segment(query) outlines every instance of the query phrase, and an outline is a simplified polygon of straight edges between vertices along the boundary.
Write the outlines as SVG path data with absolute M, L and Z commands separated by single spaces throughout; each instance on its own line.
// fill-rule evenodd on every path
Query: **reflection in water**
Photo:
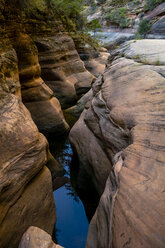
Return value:
M 83 205 L 70 183 L 69 183 L 55 191 L 54 192 L 55 201 L 56 205 L 56 211 L 57 217 L 56 230 L 55 230 L 58 243 L 66 248 L 84 248 L 85 246 L 88 228 L 88 221 L 86 217 Z M 69 141 L 65 139 L 66 140 L 60 141 L 50 142 L 50 147 L 51 151 L 54 156 L 65 169 L 67 173 L 64 175 L 70 178 L 70 165 L 72 158 L 73 153 L 70 145 Z
M 72 186 L 71 183 L 67 183 L 66 182 L 65 187 L 67 191 L 67 194 L 73 198 L 73 200 L 77 202 L 78 204 L 80 200 L 75 190 Z
M 56 204 L 57 222 L 56 226 L 57 232 L 56 232 L 58 243 L 66 248 L 84 248 L 85 246 L 88 228 L 88 222 L 85 214 L 83 205 L 82 204 L 80 200 L 78 203 L 69 195 L 68 194 L 68 190 L 65 188 L 67 187 L 63 187 L 54 192 L 54 195 Z

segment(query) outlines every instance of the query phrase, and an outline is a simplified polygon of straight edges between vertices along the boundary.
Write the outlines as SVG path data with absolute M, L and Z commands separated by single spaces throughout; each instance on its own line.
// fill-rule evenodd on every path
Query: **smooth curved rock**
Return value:
M 89 72 L 93 74 L 96 78 L 104 71 L 106 66 L 107 60 L 109 56 L 110 55 L 106 49 L 105 50 L 102 48 L 103 51 L 99 51 L 92 54 L 92 51 L 88 50 L 86 54 L 81 53 L 80 55 L 82 59 L 84 58 L 84 60 L 83 60 L 86 68 Z M 85 51 L 83 52 L 85 53 Z
M 40 76 L 41 72 L 40 66 L 38 62 L 38 54 L 37 49 L 34 43 L 31 38 L 27 35 L 22 33 L 18 33 L 18 34 L 13 41 L 13 45 L 17 53 L 19 64 L 19 72 L 20 80 L 22 88 L 22 98 L 25 105 L 31 113 L 33 119 L 40 131 L 48 137 L 52 135 L 57 136 L 64 134 L 68 131 L 69 127 L 64 118 L 59 101 L 54 97 L 53 98 L 53 93 L 51 89 L 44 83 Z
M 80 56 L 81 58 L 84 62 L 86 69 L 91 73 L 97 78 L 105 70 L 109 55 L 110 55 L 105 48 L 100 48 L 100 51 L 94 52 L 90 54 L 90 51 L 85 51 L 85 49 L 80 51 Z M 65 115 L 65 116 L 73 118 L 78 118 L 84 109 L 87 104 L 87 107 L 93 95 L 92 90 L 91 88 L 87 93 L 82 96 L 77 102 L 76 105 L 72 106 L 73 107 L 68 108 L 64 111 Z
M 91 88 L 91 84 L 93 80 L 93 76 L 85 69 L 84 64 L 81 60 L 75 48 L 73 40 L 66 34 L 62 34 L 57 34 L 51 37 L 38 37 L 35 41 L 39 51 L 39 61 L 41 65 L 42 73 L 42 77 L 48 86 L 53 90 L 54 94 L 59 100 L 63 108 L 71 107 L 77 101 L 77 97 L 85 93 Z
M 112 170 L 109 177 L 108 177 L 103 195 L 101 197 L 98 208 L 96 210 L 89 227 L 88 236 L 86 247 L 111 247 L 112 241 L 112 231 L 113 219 L 112 221 L 115 201 L 118 192 L 119 186 L 119 179 L 118 174 L 122 167 L 123 161 L 121 157 L 121 153 L 119 153 L 115 162 Z
M 51 233 L 55 222 L 55 209 L 52 191 L 52 186 L 51 177 L 48 169 L 42 169 L 47 161 L 47 142 L 44 136 L 38 132 L 37 128 L 32 120 L 29 112 L 20 100 L 20 95 L 16 96 L 9 91 L 17 93 L 17 87 L 20 88 L 19 83 L 14 79 L 18 79 L 18 74 L 17 65 L 13 64 L 15 69 L 15 77 L 5 77 L 12 74 L 8 73 L 9 66 L 1 67 L 6 69 L 5 71 L 1 70 L 1 75 L 5 75 L 0 79 L 0 118 L 1 122 L 0 129 L 0 145 L 1 149 L 0 160 L 0 212 L 0 247 L 4 248 L 9 247 L 17 247 L 23 232 L 31 225 L 35 224 Z M 6 63 L 10 63 L 14 63 L 13 56 L 11 62 L 10 60 L 9 53 L 4 53 L 0 55 L 6 59 Z M 16 83 L 15 87 L 10 88 L 9 86 Z M 39 196 L 39 190 L 44 187 Z M 51 211 L 47 217 L 48 211 L 49 209 Z M 45 215 L 46 217 L 48 222 L 45 222 Z M 44 171 L 39 174 L 40 170 Z M 15 56 L 15 63 L 16 61 L 16 53 Z
M 122 49 L 119 48 L 117 52 L 118 54 L 119 52 L 119 56 L 124 56 L 127 58 L 133 59 L 141 63 L 149 65 L 157 65 L 155 66 L 165 65 L 165 48 L 164 50 L 165 44 L 165 40 L 156 40 L 152 39 L 148 40 L 147 39 L 145 40 L 139 40 L 127 42 L 123 44 Z M 116 53 L 116 52 L 117 51 L 113 52 Z
M 80 99 L 77 103 L 77 104 L 69 108 L 64 111 L 65 115 L 67 114 L 68 115 L 73 116 L 78 118 L 80 116 L 84 109 L 86 105 L 88 105 L 93 96 L 93 93 L 91 88 L 85 95 L 81 98 Z
M 85 109 L 80 118 L 71 131 L 70 138 L 72 144 L 77 153 L 79 160 L 79 168 L 78 179 L 81 186 L 81 176 L 84 171 L 89 175 L 96 189 L 100 196 L 102 195 L 99 205 L 90 225 L 86 248 L 107 248 L 111 247 L 118 248 L 124 247 L 153 248 L 165 247 L 165 242 L 164 235 L 165 231 L 164 224 L 165 216 L 164 212 L 165 206 L 163 195 L 164 190 L 165 154 L 164 142 L 165 138 L 165 120 L 164 116 L 165 104 L 165 81 L 164 74 L 160 73 L 160 69 L 164 72 L 164 41 L 142 40 L 128 43 L 112 55 L 116 58 L 103 75 L 92 87 L 94 96 L 88 109 Z M 134 62 L 137 52 L 139 52 L 139 61 L 146 57 L 150 65 Z M 113 173 L 114 165 L 117 165 L 117 174 L 113 179 L 108 175 Z M 116 191 L 114 182 L 118 176 L 119 184 Z M 159 56 L 160 62 L 159 66 L 155 65 L 155 59 Z M 122 167 L 118 160 L 121 155 Z M 105 183 L 108 178 L 105 190 L 104 191 Z M 127 58 L 119 58 L 124 55 Z M 112 191 L 115 197 L 113 199 Z M 118 153 L 120 155 L 117 160 Z
M 36 225 L 42 228 L 51 234 L 56 220 L 55 207 L 52 190 L 52 182 L 50 172 L 45 166 L 47 162 L 48 148 L 47 141 L 43 135 L 39 133 L 37 128 L 33 121 L 32 121 L 30 113 L 23 104 L 21 100 L 21 88 L 19 80 L 18 65 L 18 59 L 16 53 L 11 44 L 2 25 L 0 25 L 1 36 L 0 45 L 0 146 L 1 150 L 0 157 L 0 247 L 4 248 L 8 247 L 17 248 L 23 232 L 31 225 Z M 2 6 L 2 0 L 0 3 L 0 10 Z M 4 23 L 4 18 L 0 15 L 3 21 Z M 59 170 L 56 167 L 56 172 Z M 53 163 L 52 159 L 49 160 Z
M 20 197 L 13 205 L 9 210 L 4 220 L 1 224 L 0 229 L 0 247 L 4 248 L 8 247 L 9 248 L 17 247 L 23 234 L 29 226 L 34 225 L 46 231 L 51 235 L 52 235 L 53 230 L 56 219 L 55 210 L 55 206 L 52 189 L 51 176 L 49 171 L 45 166 L 41 171 L 25 188 L 22 193 Z
M 31 226 L 24 234 L 21 240 L 20 244 L 18 248 L 63 248 L 62 246 L 58 245 L 57 245 L 52 241 L 52 237 L 49 234 L 38 228 L 33 226 Z
M 165 36 L 165 16 L 164 16 L 162 17 L 155 23 L 153 25 L 151 28 L 151 29 L 150 33 L 156 35 L 154 34 L 159 35 Z
M 146 19 L 150 20 L 156 17 L 161 16 L 165 14 L 165 3 L 163 3 L 159 5 L 151 11 L 148 12 L 150 13 L 146 13 L 148 14 L 144 16 L 144 19 Z

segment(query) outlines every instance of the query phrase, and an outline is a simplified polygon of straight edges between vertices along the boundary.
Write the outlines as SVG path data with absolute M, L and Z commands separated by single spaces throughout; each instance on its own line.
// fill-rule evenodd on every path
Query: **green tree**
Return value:
M 81 12 L 83 9 L 84 5 L 82 0 L 50 0 L 50 3 L 51 7 L 55 13 L 63 22 L 67 29 L 81 29 L 84 21 Z
M 88 31 L 89 30 L 90 30 L 94 32 L 94 37 L 95 39 L 96 32 L 98 29 L 102 27 L 98 19 L 95 19 L 93 20 L 87 24 Z
M 138 31 L 137 32 L 137 36 L 140 36 L 140 38 L 145 38 L 148 32 L 150 31 L 152 23 L 151 22 L 151 21 L 144 19 L 139 23 Z
M 130 23 L 130 21 L 128 17 L 127 16 L 127 11 L 128 13 L 127 9 L 122 7 L 123 8 L 117 8 L 109 12 L 111 13 L 107 13 L 106 17 L 105 18 L 105 19 L 110 21 L 118 25 L 122 28 L 128 27 Z

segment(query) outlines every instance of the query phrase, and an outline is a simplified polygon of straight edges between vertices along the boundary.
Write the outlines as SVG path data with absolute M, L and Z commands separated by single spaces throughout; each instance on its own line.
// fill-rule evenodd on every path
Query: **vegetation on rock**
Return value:
M 65 28 L 73 30 L 76 29 L 82 29 L 84 21 L 83 18 L 83 14 L 82 16 L 81 12 L 83 9 L 83 2 L 80 0 L 73 0 L 75 1 L 67 0 L 51 0 L 51 3 L 50 3 L 53 10 L 57 15 L 61 20 L 62 18 L 63 24 L 67 27 Z
M 155 7 L 165 1 L 163 0 L 147 0 L 145 5 L 144 6 L 144 11 L 153 10 Z
M 115 9 L 106 14 L 106 20 L 110 21 L 118 25 L 122 28 L 128 27 L 130 23 L 130 19 L 127 16 L 127 9 L 125 8 L 118 8 L 116 9 Z
M 119 7 L 124 6 L 129 2 L 131 2 L 131 0 L 112 0 L 110 4 L 112 5 L 110 6 L 118 6 Z
M 145 38 L 145 37 L 147 34 L 147 32 L 148 34 L 151 28 L 151 24 L 152 25 L 151 21 L 150 21 L 146 19 L 142 19 L 140 23 L 139 24 L 138 31 L 137 32 L 137 36 L 136 34 L 137 38 Z
M 95 19 L 93 20 L 87 24 L 87 27 L 88 29 L 93 31 L 94 32 L 94 36 L 95 38 L 95 34 L 98 29 L 102 27 L 98 19 Z

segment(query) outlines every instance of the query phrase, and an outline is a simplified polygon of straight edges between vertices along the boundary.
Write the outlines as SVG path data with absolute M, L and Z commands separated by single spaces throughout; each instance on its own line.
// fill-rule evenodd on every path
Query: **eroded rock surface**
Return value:
M 54 96 L 52 91 L 45 83 L 40 76 L 41 70 L 38 60 L 38 52 L 36 47 L 34 43 L 30 37 L 26 34 L 18 33 L 18 35 L 14 38 L 13 45 L 17 53 L 19 64 L 19 73 L 22 90 L 22 98 L 24 103 L 31 113 L 33 119 L 36 124 L 41 132 L 47 136 L 54 135 L 58 136 L 63 134 L 67 131 L 69 127 L 64 118 L 59 101 Z
M 151 32 L 149 33 L 153 34 L 165 36 L 165 16 L 163 16 L 155 23 L 154 23 L 151 29 Z
M 100 74 L 102 74 L 104 70 L 105 70 L 109 55 L 110 55 L 106 48 L 100 47 L 100 49 L 99 50 L 95 50 L 91 48 L 85 48 L 85 45 L 80 43 L 78 46 L 77 42 L 78 44 L 78 41 L 76 41 L 76 48 L 77 48 L 80 55 L 80 57 L 84 62 L 84 64 L 87 70 L 95 77 L 92 83 L 98 78 Z M 66 117 L 67 116 L 69 120 L 69 118 L 78 118 L 82 112 L 86 105 L 92 98 L 93 94 L 91 88 L 87 93 L 82 96 L 77 102 L 76 105 L 72 106 L 64 111 Z
M 0 229 L 0 244 L 2 248 L 11 247 L 18 247 L 18 244 L 21 238 L 23 233 L 26 231 L 29 226 L 34 225 L 39 227 L 43 229 L 52 235 L 53 230 L 56 219 L 55 211 L 55 207 L 52 189 L 51 175 L 49 170 L 45 166 L 30 182 L 30 183 L 26 185 L 19 198 L 15 203 L 14 201 L 12 207 L 8 211 L 6 216 L 1 224 Z
M 22 238 L 20 243 L 19 248 L 63 248 L 62 246 L 58 245 L 56 245 L 52 240 L 52 238 L 49 234 L 38 228 L 33 226 L 31 226 L 24 234 Z
M 37 59 L 37 54 L 32 52 L 36 51 L 32 41 L 27 35 L 19 33 L 18 29 L 16 29 L 14 25 L 9 27 L 7 23 L 12 16 L 10 8 L 9 2 L 5 1 L 0 1 L 0 11 L 5 9 L 6 13 L 8 8 L 10 14 L 7 19 L 0 13 L 1 22 L 0 29 L 0 34 L 1 38 L 0 43 L 0 114 L 0 146 L 1 150 L 0 157 L 0 248 L 17 248 L 23 234 L 30 225 L 35 225 L 52 234 L 56 219 L 55 206 L 52 189 L 52 180 L 50 172 L 45 166 L 48 160 L 49 167 L 53 168 L 53 178 L 59 176 L 62 172 L 59 165 L 50 154 L 48 147 L 48 143 L 46 139 L 38 130 L 31 117 L 31 114 L 22 102 L 22 96 L 20 80 L 27 83 L 28 82 L 30 86 L 34 86 L 38 87 L 38 96 L 34 90 L 29 88 L 30 94 L 25 94 L 26 101 L 38 100 L 40 96 L 44 101 L 51 90 L 47 90 L 47 86 L 43 82 L 40 77 L 40 68 Z M 17 37 L 20 44 L 20 48 L 24 47 L 24 53 L 18 54 L 16 47 L 14 38 Z M 12 36 L 12 29 L 15 30 L 15 37 Z M 15 15 L 16 6 L 12 10 Z M 27 42 L 27 46 L 21 45 Z
M 90 72 L 97 78 L 105 69 L 108 57 L 109 57 L 109 52 L 104 48 L 100 48 L 100 50 L 94 51 L 86 49 L 79 50 L 80 56 L 84 62 L 86 69 Z
M 125 56 L 126 58 L 130 58 L 135 60 L 139 62 L 144 64 L 160 66 L 161 65 L 165 65 L 165 53 L 164 44 L 165 44 L 164 40 L 157 40 L 152 39 L 148 40 L 144 40 L 130 41 L 123 44 L 122 49 L 123 50 L 118 49 L 117 52 L 119 53 L 119 56 Z M 116 52 L 116 51 L 114 52 L 115 54 Z
M 144 18 L 150 20 L 156 17 L 163 16 L 165 13 L 165 3 L 163 3 L 159 5 L 155 8 L 147 13 Z
M 54 94 L 59 100 L 63 108 L 66 108 L 73 105 L 77 100 L 78 97 L 85 93 L 91 88 L 91 84 L 94 78 L 85 68 L 84 63 L 80 59 L 75 47 L 73 40 L 67 34 L 63 33 L 64 34 L 58 34 L 54 36 L 48 37 L 40 37 L 36 40 L 36 44 L 38 48 L 39 52 L 39 61 L 41 65 L 42 71 L 42 77 L 48 86 L 53 90 Z
M 9 247 L 17 247 L 23 232 L 27 229 L 29 225 L 36 225 L 42 228 L 51 234 L 52 232 L 55 221 L 55 208 L 52 191 L 52 185 L 50 173 L 44 166 L 47 162 L 47 142 L 44 136 L 38 132 L 37 128 L 32 120 L 29 112 L 23 104 L 21 98 L 19 78 L 16 53 L 11 45 L 10 41 L 1 35 L 1 49 L 0 58 L 1 68 L 0 91 L 0 118 L 1 122 L 0 129 L 0 145 L 1 149 L 0 160 L 0 216 L 0 247 L 4 248 Z M 38 192 L 42 189 L 42 193 Z M 45 217 L 47 220 L 45 223 Z
M 77 153 L 79 160 L 79 168 L 78 179 L 81 186 L 82 176 L 85 172 L 92 181 L 101 198 L 99 205 L 90 225 L 86 248 L 107 248 L 112 247 L 116 248 L 127 247 L 150 248 L 165 247 L 165 231 L 164 224 L 165 216 L 164 214 L 165 204 L 163 196 L 164 188 L 164 170 L 165 158 L 164 154 L 165 150 L 164 143 L 165 117 L 164 119 L 165 103 L 164 99 L 165 94 L 164 63 L 164 52 L 165 42 L 157 40 L 141 40 L 134 42 L 129 42 L 122 48 L 113 54 L 114 58 L 112 63 L 106 70 L 101 78 L 95 82 L 92 88 L 94 96 L 90 105 L 85 109 L 80 118 L 71 131 L 70 138 L 72 144 Z M 119 180 L 119 184 L 116 189 L 115 180 Z M 114 173 L 115 166 L 117 166 L 117 174 Z M 159 58 L 160 64 L 156 63 Z M 146 63 L 142 62 L 144 58 Z M 139 62 L 135 62 L 136 58 Z
M 64 111 L 65 114 L 73 116 L 78 118 L 84 109 L 85 107 L 88 103 L 88 101 L 89 103 L 91 99 L 92 101 L 93 93 L 91 88 L 86 94 L 83 94 L 85 95 L 81 97 L 77 103 L 77 104 L 69 108 Z

